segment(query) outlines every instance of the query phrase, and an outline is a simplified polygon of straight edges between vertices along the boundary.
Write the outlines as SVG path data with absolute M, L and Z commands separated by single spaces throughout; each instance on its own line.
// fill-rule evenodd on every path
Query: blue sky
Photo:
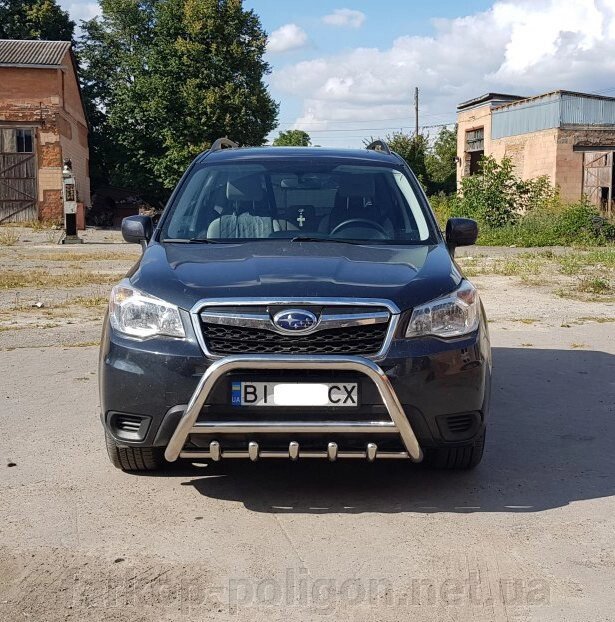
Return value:
M 465 2 L 450 0 L 432 3 L 422 1 L 394 0 L 362 0 L 338 3 L 324 0 L 309 1 L 245 0 L 244 5 L 258 13 L 268 35 L 287 24 L 295 24 L 307 34 L 308 40 L 305 46 L 283 52 L 268 54 L 267 60 L 277 69 L 303 61 L 350 51 L 360 47 L 387 48 L 397 37 L 431 35 L 434 31 L 433 20 L 437 18 L 454 18 L 489 9 L 493 2 L 485 0 L 469 0 Z M 302 112 L 303 97 L 298 97 L 277 88 L 275 81 L 272 85 L 272 94 L 280 104 L 280 129 L 290 129 Z M 357 131 L 330 133 L 320 131 L 320 124 L 307 122 L 302 125 L 308 131 L 313 130 L 313 143 L 326 142 L 333 144 L 342 144 L 347 140 L 353 145 L 357 143 Z M 365 19 L 360 26 L 334 26 L 323 23 L 323 17 L 344 8 L 362 13 Z M 395 121 L 377 122 L 378 118 L 368 117 L 370 123 L 357 124 L 367 128 L 394 127 L 411 124 L 413 117 L 410 101 L 413 95 L 410 91 L 408 98 L 407 120 L 403 116 Z M 446 117 L 438 118 L 438 123 L 454 119 L 453 108 Z M 347 129 L 344 124 L 338 129 Z
M 306 0 L 244 0 L 244 6 L 256 10 L 269 37 L 267 59 L 273 69 L 268 81 L 274 98 L 280 102 L 279 129 L 302 128 L 310 133 L 314 144 L 341 146 L 360 146 L 364 137 L 385 135 L 397 129 L 412 130 L 414 121 L 412 102 L 414 86 L 420 88 L 420 126 L 433 136 L 442 124 L 454 122 L 457 103 L 489 91 L 529 95 L 560 89 L 596 92 L 615 90 L 615 0 L 476 0 L 431 2 L 408 0 Z M 99 11 L 96 1 L 60 0 L 75 20 L 92 17 Z

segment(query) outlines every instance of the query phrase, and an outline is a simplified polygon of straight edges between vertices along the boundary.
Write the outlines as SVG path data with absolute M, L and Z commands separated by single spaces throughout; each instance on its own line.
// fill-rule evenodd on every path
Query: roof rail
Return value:
M 389 155 L 391 154 L 391 150 L 386 142 L 380 139 L 377 139 L 366 146 L 366 149 L 385 153 Z
M 232 141 L 226 137 L 222 137 L 214 141 L 209 151 L 216 151 L 228 148 L 238 148 L 239 146 L 238 144 Z

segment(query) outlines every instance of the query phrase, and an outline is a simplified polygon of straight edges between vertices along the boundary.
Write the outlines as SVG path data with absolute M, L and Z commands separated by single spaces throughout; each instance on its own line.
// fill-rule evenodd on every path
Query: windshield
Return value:
M 428 221 L 409 179 L 402 170 L 380 166 L 349 165 L 309 158 L 282 161 L 273 159 L 256 163 L 230 163 L 218 165 L 204 165 L 195 169 L 184 185 L 163 225 L 161 238 L 168 240 L 208 240 L 220 242 L 283 238 L 386 243 L 421 243 L 431 238 Z

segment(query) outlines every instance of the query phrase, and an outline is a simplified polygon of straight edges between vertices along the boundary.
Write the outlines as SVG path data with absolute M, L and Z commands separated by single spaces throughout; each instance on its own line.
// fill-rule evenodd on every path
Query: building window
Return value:
M 484 128 L 481 127 L 477 129 L 466 132 L 466 152 L 480 151 L 484 151 Z
M 0 153 L 33 153 L 33 129 L 0 128 Z
M 473 175 L 479 171 L 479 164 L 484 152 L 484 129 L 483 127 L 472 130 L 466 132 L 466 142 L 465 146 L 466 158 L 467 174 Z
M 19 153 L 33 153 L 33 133 L 31 129 L 16 129 L 16 151 Z

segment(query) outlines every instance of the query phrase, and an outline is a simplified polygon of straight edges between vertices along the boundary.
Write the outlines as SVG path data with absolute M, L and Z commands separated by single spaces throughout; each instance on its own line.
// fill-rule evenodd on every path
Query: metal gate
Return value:
M 15 142 L 8 139 L 8 131 L 0 131 L 0 224 L 8 222 L 20 222 L 36 220 L 38 216 L 36 180 L 36 157 L 33 147 L 28 147 L 31 152 L 17 153 L 11 143 Z M 16 132 L 12 128 L 9 132 Z
M 613 174 L 613 151 L 594 151 L 592 152 L 584 152 L 584 166 L 583 191 L 591 203 L 599 207 L 601 211 L 608 214 L 611 210 L 611 202 L 613 198 L 613 190 L 612 186 Z

